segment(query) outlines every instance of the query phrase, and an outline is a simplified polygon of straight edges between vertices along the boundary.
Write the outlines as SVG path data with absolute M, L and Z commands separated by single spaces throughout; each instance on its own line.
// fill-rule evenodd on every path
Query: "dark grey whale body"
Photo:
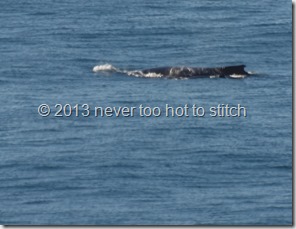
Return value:
M 154 68 L 142 70 L 143 73 L 146 74 L 152 73 L 159 74 L 169 77 L 204 77 L 214 76 L 225 77 L 232 75 L 249 75 L 249 73 L 244 70 L 245 66 L 246 65 L 239 65 L 235 66 L 231 66 L 219 67 L 211 68 L 189 67 L 164 67 Z

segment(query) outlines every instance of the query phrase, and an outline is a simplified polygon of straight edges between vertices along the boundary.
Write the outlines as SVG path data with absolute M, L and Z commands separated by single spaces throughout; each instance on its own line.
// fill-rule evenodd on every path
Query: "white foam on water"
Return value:
M 143 74 L 144 77 L 153 78 L 159 78 L 164 76 L 161 74 L 159 74 L 151 72 L 152 73 Z
M 108 71 L 117 71 L 117 69 L 113 66 L 110 64 L 104 64 L 102 65 L 97 65 L 93 67 L 93 72 Z
M 125 73 L 130 76 L 140 77 L 155 78 L 163 77 L 163 75 L 162 74 L 152 73 L 154 72 L 143 73 L 143 72 L 139 70 L 134 70 L 136 71 L 123 71 L 123 73 Z
M 245 75 L 233 74 L 228 76 L 231 78 L 236 78 L 237 79 L 244 78 L 247 76 Z
M 152 72 L 144 73 L 140 70 L 135 70 L 131 71 L 125 70 L 120 70 L 114 67 L 113 65 L 109 64 L 105 64 L 101 65 L 97 65 L 93 67 L 93 72 L 104 72 L 102 71 L 108 72 L 112 71 L 120 73 L 122 73 L 126 74 L 130 76 L 140 77 L 155 78 L 163 77 L 163 75 L 161 74 L 154 73 Z
M 138 70 L 130 71 L 125 70 L 122 72 L 130 76 L 141 77 L 143 76 L 143 72 Z

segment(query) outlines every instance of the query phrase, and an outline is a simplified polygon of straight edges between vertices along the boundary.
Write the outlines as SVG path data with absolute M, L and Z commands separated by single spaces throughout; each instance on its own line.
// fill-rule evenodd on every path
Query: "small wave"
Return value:
M 93 72 L 108 71 L 118 71 L 115 67 L 110 64 L 105 64 L 101 65 L 97 65 L 93 67 Z

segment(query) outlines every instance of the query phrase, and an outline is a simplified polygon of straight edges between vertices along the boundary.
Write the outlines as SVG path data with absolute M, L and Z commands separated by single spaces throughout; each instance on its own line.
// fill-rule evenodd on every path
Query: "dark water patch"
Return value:
M 51 203 L 51 201 L 45 200 L 33 200 L 31 201 L 25 201 L 24 204 L 31 205 L 40 205 L 47 204 Z
M 56 15 L 56 12 L 52 12 L 44 11 L 43 12 L 42 11 L 38 12 L 31 13 L 28 15 L 37 16 L 51 16 Z

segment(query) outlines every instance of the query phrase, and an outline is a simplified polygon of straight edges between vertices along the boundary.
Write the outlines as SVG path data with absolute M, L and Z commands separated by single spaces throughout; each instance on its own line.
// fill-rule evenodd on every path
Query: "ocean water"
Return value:
M 0 131 L 0 224 L 13 225 L 65 225 L 69 224 L 88 225 L 291 225 L 292 221 L 292 6 L 290 1 L 253 0 L 245 1 L 230 0 L 224 1 L 131 0 L 125 1 L 114 0 L 64 1 L 11 0 L 0 2 L 0 100 L 1 108 Z M 252 75 L 241 79 L 204 78 L 200 79 L 167 79 L 160 77 L 138 77 L 111 71 L 101 71 L 94 73 L 92 68 L 107 64 L 126 71 L 165 66 L 202 66 L 206 67 L 245 64 Z M 142 104 L 146 107 L 159 107 L 163 112 L 167 104 L 173 107 L 196 105 L 208 109 L 219 104 L 234 106 L 240 104 L 247 109 L 247 117 L 211 117 L 207 111 L 205 117 L 167 117 L 163 114 L 158 117 L 141 117 L 138 112 L 132 117 L 94 117 L 95 107 L 138 107 Z M 57 110 L 55 104 L 78 106 L 78 118 L 74 115 L 67 117 L 69 106 L 61 113 L 64 117 L 54 117 Z M 53 112 L 47 117 L 43 117 L 37 113 L 40 104 L 48 104 Z M 88 104 L 91 114 L 87 117 L 83 116 L 82 104 Z

